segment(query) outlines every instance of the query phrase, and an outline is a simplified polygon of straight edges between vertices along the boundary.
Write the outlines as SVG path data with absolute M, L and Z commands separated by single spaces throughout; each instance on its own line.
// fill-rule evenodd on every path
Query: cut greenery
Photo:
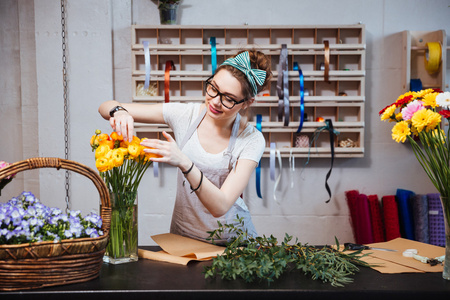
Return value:
M 360 259 L 367 254 L 361 254 L 361 250 L 349 252 L 345 249 L 340 251 L 329 246 L 319 247 L 302 244 L 295 239 L 295 243 L 291 243 L 293 237 L 287 234 L 280 245 L 274 236 L 250 237 L 244 229 L 244 219 L 237 216 L 237 224 L 222 224 L 218 222 L 219 228 L 209 233 L 209 239 L 213 244 L 215 239 L 220 239 L 222 234 L 226 232 L 232 233 L 234 237 L 229 241 L 223 254 L 214 258 L 211 266 L 207 266 L 204 270 L 205 278 L 212 278 L 220 275 L 222 279 L 231 280 L 242 279 L 247 282 L 260 281 L 265 281 L 269 284 L 277 279 L 283 274 L 289 271 L 298 270 L 313 279 L 331 283 L 332 286 L 338 287 L 353 282 L 351 276 L 360 270 L 357 266 L 370 267 L 367 263 Z M 340 249 L 338 240 L 336 238 L 336 249 Z

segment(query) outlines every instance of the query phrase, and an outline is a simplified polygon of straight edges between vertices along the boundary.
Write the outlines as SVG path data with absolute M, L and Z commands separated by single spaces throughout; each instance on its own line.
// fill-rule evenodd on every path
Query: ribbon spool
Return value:
M 151 68 L 150 60 L 149 43 L 148 41 L 143 41 L 144 50 L 145 68 L 145 77 L 144 88 L 146 91 L 149 87 L 150 76 Z
M 262 199 L 261 190 L 260 185 L 261 187 L 261 162 L 260 160 L 256 169 L 256 188 L 257 196 Z M 262 115 L 260 114 L 257 115 L 256 127 L 258 131 L 262 132 L 262 124 L 261 126 L 262 120 Z
M 216 38 L 214 37 L 210 37 L 211 53 L 212 72 L 212 74 L 214 74 L 217 68 L 217 59 L 216 42 Z
M 427 48 L 426 52 L 424 57 L 425 67 L 427 71 L 430 75 L 434 74 L 439 71 L 441 60 L 442 51 L 441 46 L 439 42 L 430 42 L 426 44 Z
M 290 117 L 289 95 L 288 68 L 288 52 L 286 44 L 282 44 L 282 47 L 280 53 L 279 64 L 278 68 L 277 89 L 277 93 L 279 98 L 278 103 L 278 120 L 282 121 L 284 116 L 284 126 L 288 126 Z
M 302 130 L 304 119 L 304 78 L 303 73 L 297 62 L 294 62 L 294 68 L 293 66 L 294 71 L 298 71 L 299 75 L 300 95 L 300 123 L 296 133 L 298 134 Z
M 171 102 L 170 101 L 170 72 L 172 69 L 175 70 L 174 62 L 172 60 L 168 60 L 167 62 L 166 60 L 165 71 L 165 79 L 164 83 L 165 97 L 165 103 Z
M 326 40 L 322 43 L 324 43 L 324 80 L 325 82 L 329 82 L 329 73 L 330 55 L 329 42 L 330 41 Z

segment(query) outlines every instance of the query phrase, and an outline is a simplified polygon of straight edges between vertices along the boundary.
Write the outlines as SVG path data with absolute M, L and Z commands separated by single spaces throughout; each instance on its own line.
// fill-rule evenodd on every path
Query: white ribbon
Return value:
M 153 174 L 155 178 L 159 176 L 159 167 L 158 162 L 153 162 Z
M 143 41 L 144 50 L 145 66 L 145 78 L 144 89 L 148 89 L 149 87 L 150 76 L 151 68 L 150 60 L 149 43 L 148 41 Z
M 294 182 L 295 164 L 295 158 L 293 154 L 293 148 L 291 148 L 290 153 L 289 159 L 290 171 L 290 187 L 293 188 L 294 186 Z
M 276 149 L 276 143 L 271 142 L 270 146 L 270 178 L 273 182 L 275 179 L 275 163 L 276 165 L 275 156 L 275 154 L 278 160 L 279 168 L 279 174 L 275 182 L 273 190 L 273 197 L 275 201 L 279 204 L 279 202 L 276 197 L 276 191 L 279 183 L 281 179 L 282 167 L 282 162 L 280 150 Z

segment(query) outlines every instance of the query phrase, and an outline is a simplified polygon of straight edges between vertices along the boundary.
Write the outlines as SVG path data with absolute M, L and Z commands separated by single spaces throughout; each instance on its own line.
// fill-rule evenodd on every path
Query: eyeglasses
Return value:
M 219 91 L 210 81 L 212 79 L 208 79 L 206 82 L 205 87 L 205 91 L 207 95 L 213 98 L 217 97 L 219 94 L 220 98 L 220 101 L 223 106 L 229 109 L 231 109 L 236 105 L 244 102 L 246 99 L 240 100 L 242 101 L 237 101 L 226 95 L 220 92 Z

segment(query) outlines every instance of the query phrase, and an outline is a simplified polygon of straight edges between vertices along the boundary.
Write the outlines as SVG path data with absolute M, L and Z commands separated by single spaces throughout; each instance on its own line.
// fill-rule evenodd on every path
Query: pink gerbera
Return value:
M 415 113 L 420 110 L 423 109 L 424 109 L 424 107 L 421 101 L 415 100 L 410 103 L 404 108 L 401 110 L 403 120 L 410 120 L 414 114 Z

